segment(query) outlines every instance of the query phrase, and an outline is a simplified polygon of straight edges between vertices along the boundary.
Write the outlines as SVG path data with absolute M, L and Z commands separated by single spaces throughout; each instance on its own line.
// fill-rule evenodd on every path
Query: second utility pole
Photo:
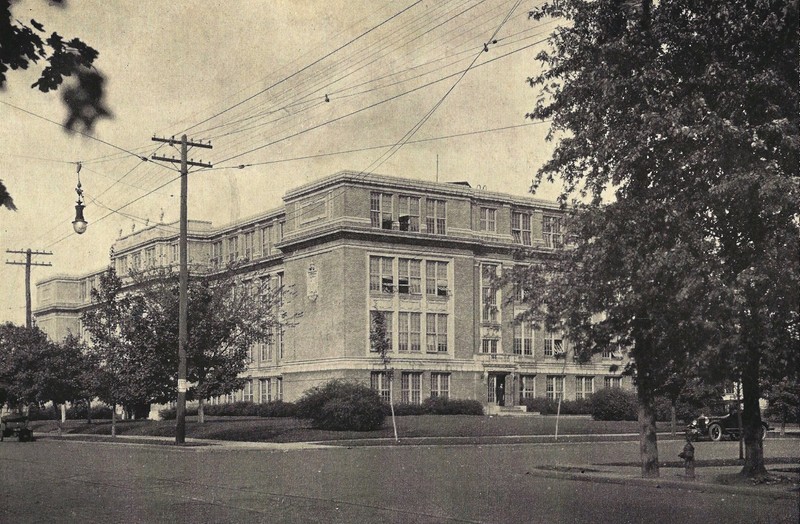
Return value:
M 180 139 L 181 151 L 180 159 L 152 156 L 154 160 L 179 163 L 181 177 L 179 252 L 179 302 L 178 373 L 176 415 L 176 445 L 185 443 L 186 394 L 188 389 L 186 348 L 188 344 L 188 256 L 187 252 L 188 220 L 188 211 L 187 198 L 188 182 L 187 178 L 189 165 L 194 166 L 211 168 L 211 164 L 187 160 L 188 147 L 212 148 L 211 144 L 189 142 L 185 133 Z M 153 137 L 151 140 L 174 145 L 178 142 L 174 138 L 168 139 Z
M 26 307 L 26 327 L 30 329 L 32 325 L 31 287 L 31 266 L 51 266 L 51 263 L 32 262 L 32 255 L 52 255 L 52 252 L 40 251 L 32 251 L 30 248 L 26 250 L 6 250 L 7 253 L 14 254 L 21 254 L 26 255 L 26 262 L 6 261 L 6 264 L 15 265 L 25 265 L 25 285 Z

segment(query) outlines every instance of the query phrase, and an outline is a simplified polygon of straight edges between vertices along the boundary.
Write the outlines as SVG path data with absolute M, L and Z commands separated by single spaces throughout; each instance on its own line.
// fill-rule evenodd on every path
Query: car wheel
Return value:
M 718 424 L 711 424 L 708 429 L 709 435 L 712 441 L 718 442 L 722 439 L 723 435 L 722 427 Z
M 768 430 L 766 426 L 762 425 L 761 427 L 760 438 L 762 441 L 766 439 L 768 434 Z

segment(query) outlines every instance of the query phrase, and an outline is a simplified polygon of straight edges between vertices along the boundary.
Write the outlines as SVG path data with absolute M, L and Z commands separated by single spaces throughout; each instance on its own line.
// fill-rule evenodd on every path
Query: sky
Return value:
M 525 120 L 540 94 L 525 81 L 540 71 L 536 56 L 554 25 L 529 20 L 526 13 L 541 0 L 390 0 L 223 0 L 74 1 L 59 9 L 42 0 L 22 0 L 14 4 L 13 15 L 24 22 L 33 19 L 66 37 L 79 37 L 100 52 L 96 65 L 106 78 L 106 102 L 115 117 L 98 122 L 91 137 L 63 130 L 66 111 L 57 92 L 45 94 L 30 88 L 43 66 L 9 73 L 7 86 L 0 94 L 0 177 L 13 195 L 18 212 L 0 209 L 0 247 L 7 260 L 25 260 L 4 251 L 30 249 L 54 253 L 33 259 L 53 266 L 32 268 L 33 305 L 36 309 L 35 282 L 57 274 L 81 274 L 108 266 L 110 245 L 120 236 L 159 222 L 169 224 L 179 220 L 179 184 L 174 165 L 141 160 L 154 154 L 176 157 L 178 153 L 150 138 L 186 135 L 193 140 L 211 140 L 214 149 L 190 151 L 190 158 L 213 164 L 214 169 L 189 172 L 189 219 L 210 221 L 217 227 L 278 207 L 287 190 L 345 169 L 425 180 L 463 181 L 495 191 L 527 196 L 537 168 L 549 158 L 553 144 L 545 140 L 548 124 Z M 24 266 L 1 264 L 0 269 L 0 321 L 25 324 Z M 78 161 L 89 227 L 81 236 L 72 233 Z M 543 186 L 535 196 L 555 200 L 559 187 Z

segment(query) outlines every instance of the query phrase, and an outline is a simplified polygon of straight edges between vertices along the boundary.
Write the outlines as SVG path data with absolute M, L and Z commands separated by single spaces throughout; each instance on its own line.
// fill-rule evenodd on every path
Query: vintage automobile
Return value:
M 738 414 L 734 411 L 730 411 L 727 415 L 721 416 L 709 416 L 702 415 L 692 421 L 686 428 L 687 433 L 695 440 L 708 437 L 713 441 L 719 441 L 728 438 L 732 440 L 739 440 L 742 431 L 739 422 Z M 769 430 L 771 429 L 766 421 L 762 421 L 761 439 L 766 438 Z
M 17 437 L 19 442 L 27 442 L 33 440 L 33 432 L 28 425 L 28 417 L 21 415 L 8 415 L 0 418 L 0 441 L 3 441 L 6 437 L 15 436 Z

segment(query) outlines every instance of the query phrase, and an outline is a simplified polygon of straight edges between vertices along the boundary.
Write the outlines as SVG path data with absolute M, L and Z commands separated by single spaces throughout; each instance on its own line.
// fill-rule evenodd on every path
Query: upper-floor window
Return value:
M 512 232 L 513 242 L 524 245 L 531 245 L 531 215 L 526 213 L 514 212 L 512 215 Z
M 421 264 L 420 260 L 400 258 L 398 262 L 398 292 L 402 294 L 421 294 Z
M 420 227 L 420 197 L 401 195 L 398 198 L 398 211 L 399 229 L 402 231 L 418 232 Z
M 448 294 L 448 289 L 447 262 L 433 261 L 426 261 L 426 294 L 435 296 L 446 297 Z
M 370 199 L 370 210 L 371 226 L 375 228 L 388 229 L 392 229 L 393 216 L 392 199 L 392 195 L 388 194 L 373 192 Z
M 576 399 L 579 400 L 583 399 L 587 399 L 591 396 L 594 391 L 594 377 L 590 376 L 576 376 Z
M 562 218 L 554 216 L 543 216 L 543 236 L 546 247 L 557 248 L 562 247 L 563 243 Z
M 370 291 L 386 293 L 393 293 L 394 289 L 393 266 L 393 259 L 389 257 L 370 256 L 369 262 L 370 278 Z
M 132 255 L 132 268 L 133 270 L 137 270 L 141 269 L 141 254 L 137 252 Z
M 426 342 L 427 352 L 432 353 L 443 352 L 447 352 L 447 315 L 438 313 L 427 313 L 426 318 Z
M 230 262 L 233 262 L 239 259 L 240 255 L 239 250 L 238 236 L 234 235 L 235 236 L 230 237 L 228 241 L 228 254 Z
M 556 356 L 563 355 L 565 352 L 562 335 L 557 332 L 550 331 L 545 334 L 544 343 L 544 356 Z
M 446 204 L 444 200 L 428 199 L 426 201 L 426 220 L 427 232 L 430 234 L 438 234 L 442 235 L 446 234 Z
M 513 351 L 515 355 L 533 356 L 533 330 L 530 322 L 522 321 L 514 324 L 513 329 L 514 334 Z
M 244 254 L 245 258 L 249 260 L 253 258 L 253 253 L 255 233 L 253 230 L 244 234 Z
M 483 264 L 481 267 L 481 286 L 482 292 L 481 296 L 482 304 L 482 311 L 481 322 L 498 323 L 497 293 L 498 293 L 493 281 L 497 273 L 497 266 L 492 264 Z
M 170 254 L 171 252 L 170 261 L 172 263 L 177 263 L 179 260 L 179 247 L 178 243 L 173 243 L 170 247 Z
M 610 377 L 606 376 L 608 377 L 604 377 L 604 387 L 607 389 L 615 388 L 617 389 L 621 388 L 622 381 L 621 377 Z
M 393 322 L 392 324 L 393 315 L 393 311 L 380 311 L 374 310 L 370 312 L 370 337 L 371 341 L 370 348 L 371 351 L 378 351 L 378 346 L 377 348 L 373 337 L 378 337 L 377 328 L 379 324 L 378 317 L 382 317 L 384 322 L 385 329 L 383 335 L 387 344 L 387 349 L 391 352 L 393 345 L 392 341 L 393 337 Z
M 267 256 L 271 254 L 272 247 L 273 243 L 273 225 L 271 224 L 261 229 L 261 250 L 262 256 Z
M 211 243 L 211 257 L 210 261 L 213 268 L 217 268 L 222 262 L 222 240 Z
M 493 208 L 481 207 L 480 210 L 480 230 L 488 232 L 496 232 L 496 220 L 497 210 Z
M 402 352 L 421 352 L 421 314 L 414 312 L 398 312 L 398 350 Z
M 122 256 L 117 259 L 118 268 L 117 266 L 117 272 L 119 276 L 126 276 L 129 270 L 128 265 L 128 256 Z
M 155 247 L 150 247 L 145 249 L 144 253 L 145 267 L 151 268 L 155 266 Z

